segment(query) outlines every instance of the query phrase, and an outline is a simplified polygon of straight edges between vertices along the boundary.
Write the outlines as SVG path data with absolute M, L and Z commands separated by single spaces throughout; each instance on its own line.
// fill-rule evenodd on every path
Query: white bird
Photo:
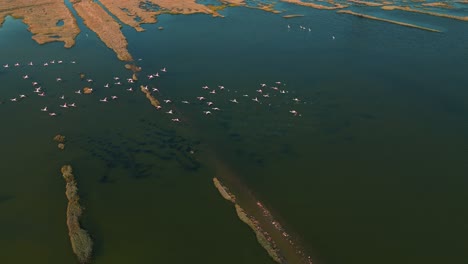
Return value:
M 101 102 L 108 102 L 107 99 L 107 97 L 104 98 L 99 100 Z
M 28 79 L 30 77 L 28 75 L 24 75 L 23 78 L 24 79 Z
M 109 83 L 106 83 L 106 85 L 104 85 L 104 88 L 109 88 Z
M 60 105 L 60 107 L 64 108 L 68 108 L 68 107 L 67 103 L 62 104 L 64 105 Z
M 226 88 L 223 86 L 218 86 L 220 90 L 222 90 Z
M 32 82 L 32 84 L 33 86 L 38 85 L 38 82 Z
M 55 60 L 50 61 L 51 64 L 54 64 L 55 62 Z
M 231 99 L 233 100 L 229 100 L 234 103 L 238 103 L 239 102 L 235 99 Z
M 72 104 L 68 104 L 68 106 L 72 107 L 76 107 L 76 104 L 74 103 L 70 103 Z
M 28 64 L 29 66 L 33 66 L 33 62 L 29 62 Z
M 278 84 L 282 84 L 281 83 L 280 81 L 278 81 L 274 83 Z
M 111 99 L 114 100 L 118 99 L 118 97 L 114 95 L 115 96 L 111 96 Z
M 14 98 L 10 99 L 10 101 L 15 102 L 17 101 L 17 98 Z
M 261 87 L 266 87 L 266 84 L 262 83 L 261 84 L 260 83 Z
M 335 36 L 332 36 L 332 39 L 335 40 Z
M 153 79 L 155 77 L 152 75 L 148 75 L 148 77 L 147 75 L 148 79 Z
M 59 59 L 58 63 L 61 64 L 64 62 L 60 60 Z
M 173 118 L 175 119 L 171 119 L 171 121 L 175 122 L 179 122 L 181 121 L 177 118 Z
M 182 103 L 186 104 L 190 104 L 189 103 L 188 101 L 182 101 Z
M 213 90 L 208 93 L 212 94 L 216 94 L 216 92 L 217 91 Z
M 285 94 L 287 92 L 284 90 L 280 90 L 281 95 L 282 94 Z
M 263 97 L 268 98 L 269 96 L 269 94 L 264 94 Z
M 75 61 L 71 61 L 72 64 L 75 64 L 77 62 Z
M 214 104 L 213 102 L 207 102 L 207 105 L 210 106 Z
M 19 97 L 22 98 L 26 98 L 26 95 L 22 94 L 20 94 Z
M 202 89 L 206 89 L 204 90 L 209 89 L 209 87 L 205 85 L 205 86 L 202 87 Z
M 311 28 L 308 28 L 308 31 L 311 32 Z
M 298 115 L 298 112 L 294 110 L 290 110 L 289 112 L 295 116 Z
M 168 114 L 173 114 L 173 110 L 168 110 L 170 111 L 166 112 Z
M 59 96 L 60 99 L 64 100 L 65 98 L 63 94 L 60 98 Z
M 6 64 L 2 66 L 5 68 L 8 68 L 9 66 L 10 65 Z
M 171 103 L 172 101 L 168 99 L 166 100 L 162 100 L 166 103 Z
M 206 115 L 211 114 L 211 111 L 204 111 L 202 112 Z
M 49 116 L 56 116 L 56 113 L 52 112 L 53 113 L 49 113 Z
M 148 90 L 148 86 L 146 85 L 147 86 L 143 86 L 143 89 Z
M 78 90 L 74 92 L 77 94 L 81 94 L 81 90 Z
M 113 83 L 116 85 L 121 85 L 121 84 L 120 80 L 119 82 Z
M 294 98 L 293 101 L 298 102 L 300 102 L 300 99 L 296 98 Z
M 41 87 L 37 88 L 35 88 L 34 93 L 39 93 L 41 91 Z
M 249 97 L 249 95 L 245 94 L 244 93 L 243 97 Z
M 160 91 L 156 88 L 152 88 L 152 91 L 154 92 L 158 92 Z
M 289 24 L 287 26 L 289 30 L 291 28 Z
M 271 87 L 271 89 L 278 91 L 280 89 L 277 87 Z
M 201 101 L 206 99 L 207 98 L 201 97 L 197 97 L 197 99 Z
M 259 103 L 259 101 L 257 97 L 253 98 L 255 99 L 251 99 L 254 101 Z
M 90 79 L 85 80 L 89 83 L 94 82 L 92 81 L 94 80 Z
M 157 111 L 158 110 L 162 108 L 162 106 L 158 105 L 156 107 Z
M 153 75 L 156 77 L 159 77 L 159 73 L 157 73 Z
M 164 67 L 164 68 L 160 70 L 163 72 L 167 72 L 166 68 Z
M 128 83 L 134 83 L 133 79 L 127 79 Z
M 260 89 L 255 91 L 259 92 L 257 93 L 261 93 L 264 92 Z
M 45 107 L 41 109 L 41 111 L 46 112 L 47 111 L 47 107 Z
M 14 66 L 17 67 L 21 65 L 19 63 L 15 63 Z
M 47 62 L 42 65 L 44 66 L 48 66 L 48 63 Z
M 121 78 L 117 77 L 113 77 L 114 80 L 119 80 Z
M 215 111 L 220 111 L 220 108 L 215 107 L 213 108 L 211 109 Z
M 132 92 L 133 90 L 133 88 L 131 87 L 125 90 Z
M 38 96 L 45 96 L 45 92 L 41 92 L 43 93 L 39 93 Z
M 59 82 L 63 80 L 59 77 L 57 78 L 56 79 L 57 82 Z

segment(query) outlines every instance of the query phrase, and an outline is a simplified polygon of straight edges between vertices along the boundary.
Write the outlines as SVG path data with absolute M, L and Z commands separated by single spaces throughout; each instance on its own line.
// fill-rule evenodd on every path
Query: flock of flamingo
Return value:
M 286 94 L 289 92 L 285 89 L 285 84 L 277 80 L 272 86 L 265 83 L 260 83 L 255 91 L 251 91 L 255 94 L 243 94 L 241 98 L 234 98 L 228 99 L 230 103 L 235 104 L 245 103 L 249 101 L 255 103 L 261 104 L 267 101 L 271 95 L 282 94 Z M 222 111 L 210 97 L 214 97 L 218 93 L 229 93 L 230 89 L 226 89 L 223 85 L 218 85 L 214 88 L 210 88 L 208 85 L 201 86 L 201 95 L 191 100 L 207 106 L 208 108 L 201 112 L 205 115 L 211 115 L 218 111 Z M 13 103 L 19 102 L 34 94 L 40 97 L 48 96 L 40 82 L 33 80 L 28 73 L 21 76 L 23 80 L 28 81 L 32 87 L 32 94 L 21 94 L 8 100 Z M 110 87 L 123 87 L 128 92 L 133 92 L 136 90 L 132 86 L 136 81 L 132 78 L 122 79 L 116 75 L 112 81 L 105 84 L 103 88 L 111 90 Z M 76 102 L 66 102 L 66 95 L 62 95 L 57 98 L 62 101 L 57 105 L 62 108 L 77 108 Z M 163 76 L 167 71 L 166 66 L 157 72 L 145 76 L 147 81 L 150 82 Z M 170 105 L 174 103 L 171 99 L 163 99 L 164 107 L 161 105 L 156 106 L 156 109 L 169 108 L 165 113 L 171 115 L 175 115 L 175 110 L 170 109 Z M 11 68 L 31 67 L 36 65 L 33 61 L 23 65 L 17 62 L 11 65 L 7 64 L 2 65 L 5 71 Z M 118 96 L 112 94 L 98 100 L 102 103 L 107 103 L 118 99 Z M 64 64 L 65 62 L 61 60 L 51 60 L 38 65 L 45 67 L 56 64 Z M 146 90 L 150 93 L 159 93 L 159 89 L 155 87 L 150 88 L 148 84 L 141 85 L 142 89 Z M 44 106 L 40 111 L 48 113 L 49 116 L 57 116 L 58 112 L 50 110 L 48 106 Z M 87 92 L 81 89 L 74 91 L 75 94 L 80 95 L 86 93 L 93 93 L 93 88 L 87 88 Z M 86 81 L 89 85 L 95 87 L 93 79 L 85 79 L 83 74 L 81 77 L 82 81 Z M 301 116 L 298 111 L 291 109 L 288 112 L 294 116 Z M 291 98 L 294 104 L 302 103 L 299 98 Z M 179 103 L 186 104 L 192 104 L 190 100 L 183 100 Z M 170 118 L 174 122 L 181 122 L 181 118 Z M 64 80 L 60 77 L 56 77 L 55 81 L 59 83 Z M 69 64 L 76 64 L 76 61 L 70 61 Z M 160 98 L 160 94 L 157 95 L 156 98 Z M 0 101 L 0 104 L 5 102 Z

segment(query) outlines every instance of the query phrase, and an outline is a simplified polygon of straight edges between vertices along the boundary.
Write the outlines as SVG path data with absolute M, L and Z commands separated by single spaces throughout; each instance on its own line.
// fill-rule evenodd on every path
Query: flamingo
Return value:
M 55 62 L 55 60 L 50 61 L 51 64 L 54 64 Z
M 119 80 L 121 78 L 117 77 L 113 77 L 114 80 Z
M 35 88 L 34 93 L 39 93 L 41 91 L 41 87 L 37 88 Z
M 202 87 L 202 89 L 206 89 L 204 90 L 209 89 L 209 87 L 205 85 L 205 86 Z
M 47 110 L 47 106 L 43 108 L 42 107 L 41 111 L 46 112 Z
M 5 68 L 8 68 L 9 66 L 10 65 L 6 64 L 2 66 Z
M 211 109 L 215 111 L 220 111 L 220 108 L 215 107 L 213 108 Z
M 249 95 L 245 94 L 244 93 L 243 97 L 249 97 Z
M 225 88 L 225 87 L 221 85 L 222 86 L 218 86 L 220 90 L 226 89 Z
M 49 116 L 56 116 L 56 113 L 52 112 L 53 113 L 49 113 Z
M 175 122 L 179 122 L 181 121 L 177 118 L 173 118 L 175 119 L 171 119 L 171 121 Z
M 210 106 L 214 104 L 213 102 L 207 102 L 207 105 Z
M 94 80 L 90 79 L 85 80 L 89 83 L 94 82 L 92 81 Z
M 189 103 L 188 101 L 182 101 L 182 103 L 186 104 L 190 104 Z
M 289 112 L 295 116 L 299 115 L 298 114 L 298 112 L 294 110 L 290 110 Z
M 114 95 L 115 96 L 111 96 L 111 99 L 114 100 L 118 99 L 118 97 Z
M 206 115 L 211 114 L 211 111 L 204 111 L 202 112 Z
M 62 100 L 65 100 L 63 99 L 65 98 L 63 94 L 61 97 L 58 97 Z
M 14 66 L 17 67 L 21 65 L 19 63 L 15 63 Z
M 47 62 L 42 65 L 44 66 L 48 66 L 48 63 Z
M 64 61 L 60 60 L 59 59 L 58 64 L 62 64 L 63 62 Z
M 121 85 L 121 84 L 120 80 L 119 82 L 113 83 L 116 85 Z
M 99 100 L 101 102 L 108 102 L 107 99 L 107 97 L 104 98 Z
M 148 75 L 148 77 L 147 75 L 148 79 L 153 79 L 155 77 L 152 75 Z
M 207 99 L 204 97 L 198 97 L 196 98 L 200 101 Z
M 260 102 L 256 96 L 253 100 L 252 98 L 252 100 L 258 103 Z
M 168 100 L 162 100 L 166 103 L 171 103 L 173 101 L 166 99 Z
M 282 84 L 281 83 L 280 81 L 278 81 L 274 83 L 278 84 Z
M 32 82 L 33 87 L 34 86 L 38 85 L 38 82 Z
M 229 100 L 234 103 L 238 103 L 239 102 L 235 99 L 231 99 L 233 100 Z
M 168 114 L 173 114 L 173 110 L 168 110 L 170 111 L 166 112 Z
M 68 108 L 68 107 L 67 103 L 62 104 L 64 105 L 58 105 L 63 108 Z
M 17 101 L 17 98 L 14 98 L 10 99 L 10 101 L 15 102 Z
M 264 83 L 259 84 L 262 86 L 260 87 L 266 87 L 266 84 Z
M 217 91 L 213 90 L 208 93 L 212 94 L 216 94 L 216 92 Z
M 131 87 L 125 90 L 128 90 L 126 91 L 132 92 L 133 90 L 133 88 Z
M 271 87 L 271 89 L 278 91 L 280 89 L 277 87 Z
M 33 62 L 29 62 L 28 64 L 29 66 L 33 66 Z
M 28 79 L 30 77 L 28 75 L 24 75 L 23 78 L 24 79 Z
M 26 98 L 26 95 L 22 94 L 20 94 L 19 97 L 22 98 Z
M 154 92 L 158 92 L 160 91 L 156 88 L 152 88 L 152 91 Z
M 260 89 L 255 91 L 259 92 L 257 93 L 261 93 L 264 92 Z
M 166 68 L 164 67 L 164 68 L 160 70 L 163 72 L 167 72 Z
M 293 101 L 298 102 L 300 102 L 300 99 L 296 98 L 294 98 Z
M 75 64 L 77 62 L 75 61 L 71 61 L 72 64 Z
M 268 98 L 269 96 L 269 94 L 264 94 L 263 97 Z
M 43 93 L 39 93 L 38 96 L 45 96 L 45 92 L 41 92 Z
M 158 110 L 160 110 L 162 107 L 163 106 L 157 105 L 156 108 Z
M 143 89 L 148 90 L 148 86 L 146 85 L 147 86 L 143 86 Z
M 76 107 L 75 103 L 72 103 L 70 104 L 67 105 L 71 107 Z
M 74 92 L 77 94 L 81 94 L 81 90 L 78 90 Z
M 57 78 L 56 79 L 57 82 L 59 82 L 63 80 L 59 77 Z
M 106 83 L 106 85 L 104 85 L 104 88 L 109 88 L 109 83 Z
M 156 77 L 160 77 L 159 74 L 160 73 L 157 73 L 153 75 Z

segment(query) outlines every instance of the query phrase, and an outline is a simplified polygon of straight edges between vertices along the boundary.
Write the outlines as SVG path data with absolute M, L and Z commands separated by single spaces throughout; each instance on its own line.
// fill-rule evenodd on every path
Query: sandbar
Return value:
M 313 8 L 317 9 L 326 10 L 332 10 L 344 8 L 348 7 L 348 5 L 345 5 L 332 2 L 331 4 L 334 6 L 329 6 L 321 5 L 313 3 L 307 2 L 303 2 L 300 0 L 280 0 L 283 2 L 299 5 Z
M 154 107 L 159 108 L 160 104 L 160 103 L 156 98 L 152 96 L 150 91 L 145 87 L 141 85 L 140 88 L 140 89 L 144 94 L 145 92 L 146 97 Z
M 392 6 L 382 6 L 381 8 L 384 10 L 390 11 L 393 10 L 399 10 L 409 12 L 419 13 L 434 16 L 447 18 L 464 21 L 468 21 L 468 16 L 457 16 L 446 14 L 429 11 L 420 10 L 411 8 L 410 7 Z
M 432 32 L 441 32 L 440 30 L 424 27 L 412 24 L 387 19 L 381 18 L 376 17 L 359 13 L 354 12 L 349 10 L 340 10 L 336 13 L 348 14 L 364 18 L 381 21 L 385 22 L 413 28 L 424 30 Z

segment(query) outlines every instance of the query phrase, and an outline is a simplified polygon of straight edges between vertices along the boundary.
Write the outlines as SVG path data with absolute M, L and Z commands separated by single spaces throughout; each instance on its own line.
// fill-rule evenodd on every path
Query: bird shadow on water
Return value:
M 8 195 L 0 195 L 0 205 L 4 203 L 4 202 L 8 202 L 8 201 L 13 199 L 15 197 Z
M 106 170 L 100 177 L 99 181 L 102 183 L 112 183 L 117 180 L 111 177 L 113 169 L 121 168 L 128 172 L 127 175 L 134 179 L 142 179 L 150 177 L 158 177 L 166 170 L 175 166 L 179 167 L 186 171 L 193 172 L 198 170 L 201 165 L 194 155 L 196 147 L 201 143 L 198 141 L 190 140 L 178 135 L 173 131 L 153 126 L 151 129 L 144 129 L 143 135 L 139 134 L 126 135 L 123 133 L 117 133 L 109 137 L 87 137 L 84 149 L 95 158 L 101 160 L 106 166 Z

